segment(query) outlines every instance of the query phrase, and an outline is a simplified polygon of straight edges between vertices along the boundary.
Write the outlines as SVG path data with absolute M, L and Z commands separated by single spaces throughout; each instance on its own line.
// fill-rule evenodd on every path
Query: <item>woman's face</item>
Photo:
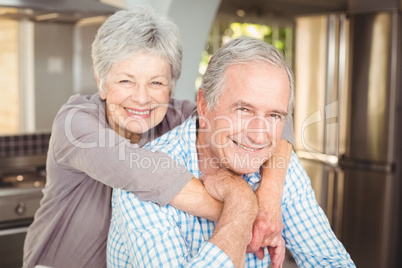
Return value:
M 143 53 L 136 54 L 121 62 L 112 64 L 112 65 L 106 77 L 104 87 L 105 91 L 99 90 L 101 98 L 106 100 L 106 111 L 109 124 L 118 134 L 129 139 L 133 142 L 137 142 L 143 133 L 159 124 L 163 119 L 166 114 L 170 97 L 171 83 L 171 69 L 170 64 L 164 59 L 150 54 Z

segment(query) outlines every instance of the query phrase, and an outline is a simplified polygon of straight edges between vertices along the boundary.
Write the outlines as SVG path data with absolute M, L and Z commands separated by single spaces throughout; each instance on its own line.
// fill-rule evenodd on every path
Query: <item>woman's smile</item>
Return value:
M 155 109 L 140 109 L 128 108 L 124 108 L 128 113 L 129 116 L 144 118 L 146 118 L 150 117 L 152 112 Z

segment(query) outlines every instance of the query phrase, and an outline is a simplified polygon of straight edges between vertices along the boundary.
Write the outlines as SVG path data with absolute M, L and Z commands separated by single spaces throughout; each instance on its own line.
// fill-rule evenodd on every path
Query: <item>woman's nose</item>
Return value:
M 141 105 L 142 105 L 146 104 L 150 102 L 150 97 L 149 90 L 146 86 L 142 85 L 139 85 L 134 91 L 132 95 L 132 100 Z

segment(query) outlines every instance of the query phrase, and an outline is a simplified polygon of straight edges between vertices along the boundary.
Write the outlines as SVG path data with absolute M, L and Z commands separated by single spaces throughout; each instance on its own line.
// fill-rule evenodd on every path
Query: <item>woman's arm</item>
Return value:
M 281 139 L 275 153 L 264 165 L 262 169 L 262 179 L 259 187 L 256 192 L 260 211 L 259 214 L 259 218 L 262 218 L 267 221 L 266 240 L 270 240 L 275 236 L 281 234 L 283 227 L 282 220 L 281 203 L 284 183 L 285 181 L 288 165 L 291 157 L 292 150 L 292 146 L 288 141 Z
M 293 146 L 288 141 L 281 139 L 273 156 L 268 160 L 267 160 L 262 169 L 262 177 L 259 188 L 257 189 L 256 194 L 258 202 L 259 210 L 258 214 L 254 223 L 252 240 L 249 246 L 249 252 L 255 252 L 260 259 L 264 256 L 262 248 L 267 247 L 270 252 L 273 265 L 273 267 L 280 267 L 284 259 L 284 242 L 281 236 L 283 228 L 281 204 L 284 183 L 288 166 L 291 156 Z
M 169 204 L 181 210 L 193 215 L 217 222 L 222 212 L 223 207 L 223 203 L 215 199 L 209 194 L 201 181 L 193 177 L 182 189 L 171 201 Z

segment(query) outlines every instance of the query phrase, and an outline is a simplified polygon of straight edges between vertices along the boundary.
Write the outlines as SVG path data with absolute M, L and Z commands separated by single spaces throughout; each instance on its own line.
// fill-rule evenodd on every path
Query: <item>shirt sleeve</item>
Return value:
M 95 103 L 73 104 L 64 106 L 57 116 L 53 126 L 50 144 L 52 151 L 52 156 L 60 166 L 73 172 L 84 173 L 95 180 L 113 188 L 120 188 L 134 193 L 141 199 L 154 202 L 163 206 L 170 202 L 193 176 L 186 168 L 178 164 L 166 154 L 161 152 L 154 152 L 141 148 L 137 144 L 132 144 L 126 139 L 120 136 L 105 123 L 104 112 Z
M 286 241 L 286 245 L 292 254 L 299 268 L 300 267 L 355 267 L 355 265 L 342 244 L 337 238 L 332 230 L 325 214 L 318 204 L 316 200 L 314 192 L 311 186 L 310 180 L 293 151 L 284 188 L 283 204 L 282 205 L 284 230 L 283 235 Z
M 175 220 L 174 210 L 171 206 L 160 207 L 150 202 L 143 202 L 131 193 L 118 189 L 114 189 L 112 201 L 113 211 L 107 247 L 107 259 L 108 267 L 128 267 L 147 267 L 234 267 L 230 259 L 225 253 L 212 243 L 206 241 L 202 243 L 197 253 L 192 251 L 185 239 L 185 235 L 181 230 Z M 181 217 L 180 220 L 186 220 Z

